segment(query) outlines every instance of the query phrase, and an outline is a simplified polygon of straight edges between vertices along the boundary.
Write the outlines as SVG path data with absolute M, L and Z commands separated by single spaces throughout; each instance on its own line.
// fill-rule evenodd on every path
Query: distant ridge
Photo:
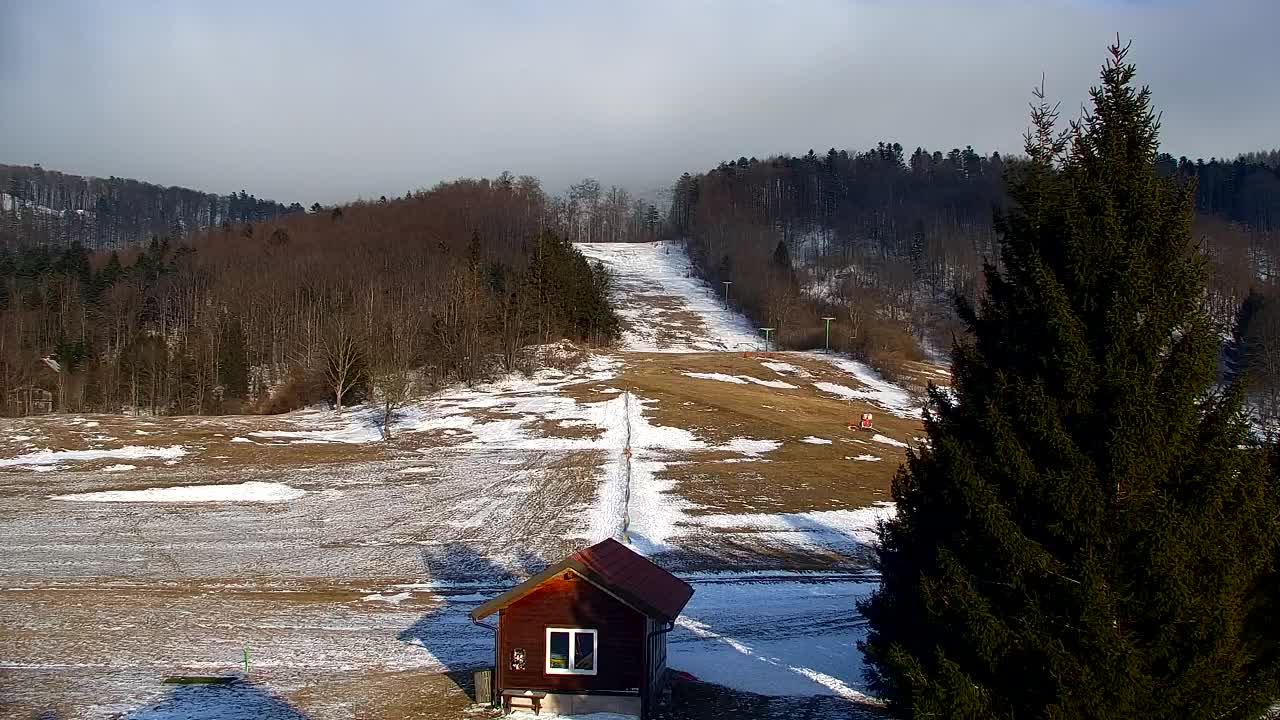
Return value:
M 224 196 L 175 186 L 168 187 L 137 180 L 116 177 L 102 178 L 69 174 L 33 166 L 0 165 L 0 247 L 19 245 L 66 246 L 77 242 L 91 248 L 122 248 L 158 237 L 179 237 L 198 229 L 266 220 L 304 209 L 298 202 L 289 205 L 258 198 L 242 191 Z

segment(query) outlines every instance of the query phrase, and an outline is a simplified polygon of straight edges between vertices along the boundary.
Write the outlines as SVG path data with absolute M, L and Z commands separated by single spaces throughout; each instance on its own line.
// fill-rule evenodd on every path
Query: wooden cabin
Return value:
M 666 688 L 667 635 L 694 592 L 690 585 L 612 538 L 577 552 L 474 610 L 470 617 L 478 623 L 497 612 L 494 683 L 494 696 L 502 699 L 508 710 L 513 703 L 559 714 L 614 712 L 649 719 L 661 702 Z

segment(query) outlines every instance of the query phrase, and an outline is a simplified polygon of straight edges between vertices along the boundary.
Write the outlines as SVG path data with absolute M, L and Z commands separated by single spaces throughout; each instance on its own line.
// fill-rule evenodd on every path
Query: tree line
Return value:
M 553 203 L 534 178 L 504 176 L 496 180 L 460 180 L 396 200 L 352 204 L 322 212 L 288 214 L 270 221 L 209 228 L 181 241 L 155 239 L 145 246 L 103 253 L 75 244 L 59 249 L 29 245 L 0 254 L 0 381 L 7 400 L 15 389 L 34 386 L 56 390 L 55 408 L 67 411 L 139 411 L 160 414 L 283 410 L 323 400 L 340 407 L 369 398 L 391 407 L 445 383 L 478 381 L 495 373 L 532 369 L 539 359 L 527 348 L 561 339 L 604 344 L 618 333 L 618 320 L 608 302 L 608 277 L 602 268 L 590 266 L 556 224 Z

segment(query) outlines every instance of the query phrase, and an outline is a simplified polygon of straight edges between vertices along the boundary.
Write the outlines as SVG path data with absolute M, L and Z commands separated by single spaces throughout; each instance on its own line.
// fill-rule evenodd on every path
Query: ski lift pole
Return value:
M 764 336 L 764 350 L 766 353 L 769 352 L 769 341 L 770 333 L 776 329 L 772 327 L 761 327 L 760 329 Z
M 822 317 L 821 319 L 825 321 L 825 350 L 826 354 L 830 354 L 830 329 L 831 323 L 836 317 Z

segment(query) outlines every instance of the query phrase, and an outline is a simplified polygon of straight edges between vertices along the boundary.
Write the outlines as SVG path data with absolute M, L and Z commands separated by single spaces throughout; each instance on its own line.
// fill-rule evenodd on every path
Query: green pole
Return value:
M 835 319 L 835 317 L 825 317 L 821 318 L 825 321 L 826 327 L 825 352 L 830 354 L 830 346 L 829 342 L 830 338 L 830 327 L 831 321 Z

